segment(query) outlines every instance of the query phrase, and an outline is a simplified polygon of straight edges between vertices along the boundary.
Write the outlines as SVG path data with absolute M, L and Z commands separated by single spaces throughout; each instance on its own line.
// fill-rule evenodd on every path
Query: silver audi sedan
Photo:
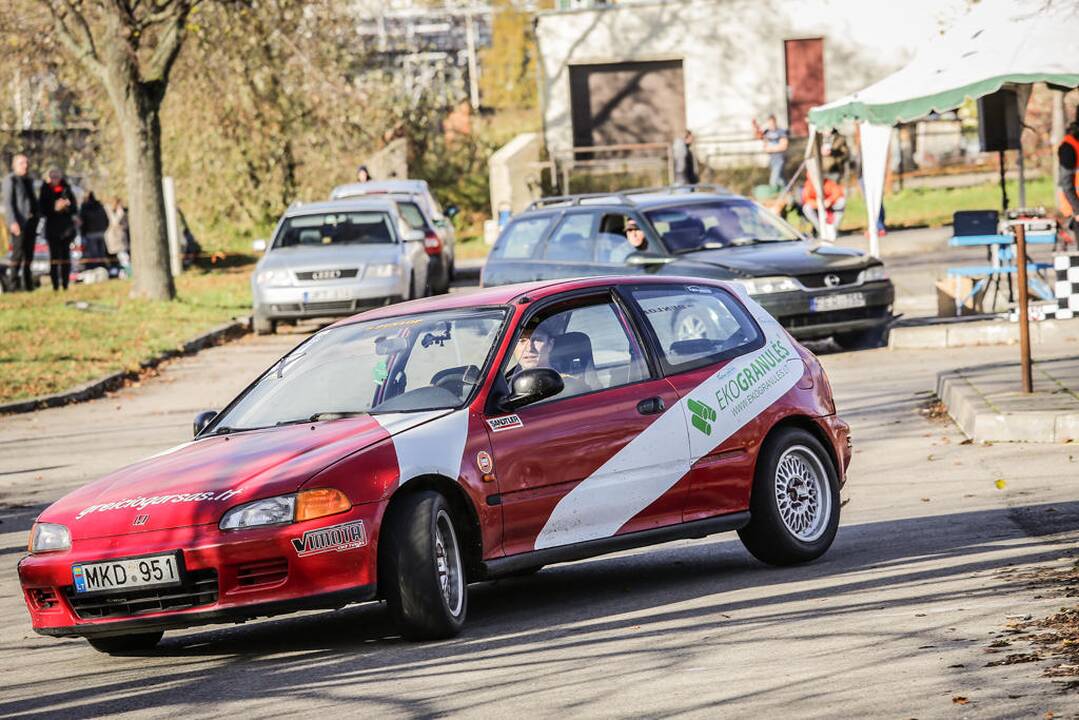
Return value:
M 253 325 L 258 335 L 275 333 L 277 321 L 347 316 L 366 309 L 429 294 L 428 257 L 424 250 L 424 231 L 412 229 L 404 220 L 393 200 L 368 198 L 293 205 L 282 217 L 269 244 L 256 242 L 256 250 L 265 250 L 252 275 Z

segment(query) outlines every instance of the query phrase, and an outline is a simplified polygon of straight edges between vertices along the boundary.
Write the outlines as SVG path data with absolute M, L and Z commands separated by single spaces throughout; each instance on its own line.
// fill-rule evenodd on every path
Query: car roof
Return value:
M 693 185 L 635 189 L 605 193 L 592 193 L 546 197 L 533 201 L 521 215 L 529 215 L 546 211 L 554 212 L 574 208 L 605 211 L 611 209 L 626 211 L 630 209 L 649 209 L 662 206 L 675 206 L 713 202 L 717 200 L 750 200 L 722 186 L 712 184 L 700 185 Z
M 603 276 L 542 281 L 492 287 L 398 303 L 364 312 L 338 321 L 335 325 L 346 325 L 351 323 L 418 313 L 454 309 L 512 304 L 524 298 L 534 301 L 564 292 L 612 285 L 669 284 L 709 285 L 722 286 L 724 282 L 694 277 L 669 276 L 657 277 L 634 276 Z
M 381 198 L 361 197 L 359 198 L 346 198 L 335 200 L 306 203 L 298 203 L 291 206 L 286 213 L 286 217 L 295 217 L 304 215 L 348 211 L 377 211 L 397 213 L 396 201 L 389 198 Z
M 398 179 L 396 180 L 370 181 L 363 183 L 352 183 L 338 186 L 333 189 L 331 196 L 336 197 L 357 196 L 367 194 L 399 193 L 408 194 L 422 194 L 428 192 L 428 186 L 426 180 L 410 179 Z

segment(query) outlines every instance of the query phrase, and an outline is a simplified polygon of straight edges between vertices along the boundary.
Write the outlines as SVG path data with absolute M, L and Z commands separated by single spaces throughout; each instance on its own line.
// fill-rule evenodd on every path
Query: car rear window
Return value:
M 347 212 L 305 215 L 289 218 L 285 220 L 274 242 L 274 247 L 308 246 L 351 244 L 373 244 L 394 243 L 394 236 L 389 215 L 381 212 Z
M 492 250 L 492 257 L 507 259 L 522 259 L 531 258 L 538 244 L 546 232 L 552 221 L 552 216 L 544 216 L 515 220 L 508 226 Z
M 662 360 L 668 372 L 681 372 L 742 354 L 757 346 L 762 338 L 759 330 L 744 308 L 730 295 L 721 289 L 708 286 L 679 286 L 641 286 L 630 290 L 631 294 L 657 338 Z

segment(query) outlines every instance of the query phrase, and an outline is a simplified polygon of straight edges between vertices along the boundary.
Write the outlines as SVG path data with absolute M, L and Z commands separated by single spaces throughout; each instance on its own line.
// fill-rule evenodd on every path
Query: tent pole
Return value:
M 998 151 L 999 161 L 1000 184 L 1002 195 L 1003 213 L 1006 213 L 1009 205 L 1006 188 L 1005 171 L 1005 154 L 1003 150 Z
M 1029 327 L 1028 279 L 1025 234 L 1025 225 L 1020 221 L 1013 226 L 1015 235 L 1019 301 L 1018 302 L 1018 318 L 1020 334 L 1022 392 L 1028 394 L 1033 392 Z

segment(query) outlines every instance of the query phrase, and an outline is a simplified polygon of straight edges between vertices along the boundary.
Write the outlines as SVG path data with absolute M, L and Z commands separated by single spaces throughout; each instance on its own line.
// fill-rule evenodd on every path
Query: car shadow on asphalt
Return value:
M 666 546 L 545 569 L 535 576 L 475 584 L 471 587 L 468 625 L 457 639 L 423 644 L 404 642 L 394 632 L 384 606 L 377 603 L 238 626 L 167 636 L 155 651 L 139 658 L 95 658 L 83 668 L 71 667 L 68 676 L 79 684 L 79 717 L 100 717 L 138 707 L 160 708 L 188 702 L 191 695 L 231 700 L 317 696 L 325 687 L 340 685 L 365 696 L 390 673 L 399 681 L 437 676 L 460 666 L 498 667 L 494 682 L 510 686 L 539 677 L 560 664 L 538 653 L 567 652 L 558 662 L 594 662 L 605 655 L 645 655 L 646 665 L 656 671 L 671 660 L 669 646 L 684 634 L 688 644 L 702 632 L 713 633 L 733 649 L 751 633 L 788 637 L 792 627 L 850 613 L 925 609 L 937 603 L 972 603 L 999 593 L 997 582 L 985 582 L 977 589 L 951 590 L 949 580 L 1060 558 L 1058 547 L 1073 547 L 1079 525 L 1079 501 L 949 514 L 843 526 L 832 549 L 814 564 L 774 569 L 755 561 L 730 536 Z M 5 694 L 24 692 L 31 697 L 0 704 L 0 717 L 36 716 L 71 702 L 71 691 L 41 692 L 40 684 L 9 684 Z M 402 704 L 397 709 L 423 714 L 437 709 L 379 695 L 378 701 Z M 873 589 L 912 588 L 880 597 Z M 468 698 L 456 698 L 454 707 L 469 706 Z M 49 649 L 35 642 L 31 652 L 44 653 Z M 620 642 L 629 637 L 635 641 L 631 648 Z

